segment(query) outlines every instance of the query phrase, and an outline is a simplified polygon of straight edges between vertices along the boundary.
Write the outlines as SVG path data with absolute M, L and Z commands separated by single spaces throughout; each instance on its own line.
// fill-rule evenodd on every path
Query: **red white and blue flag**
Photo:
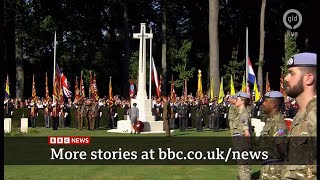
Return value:
M 254 84 L 255 80 L 256 77 L 252 67 L 252 66 L 249 56 L 248 59 L 248 82 L 252 84 Z
M 130 80 L 129 93 L 129 95 L 132 99 L 134 97 L 135 93 L 135 88 L 134 84 L 132 80 Z
M 69 89 L 71 86 L 70 81 L 69 83 L 66 77 L 60 69 L 57 63 L 56 65 L 56 76 L 59 78 L 61 78 L 61 85 L 60 87 L 62 88 L 64 96 L 68 98 L 70 98 L 72 94 L 72 93 Z
M 159 83 L 158 78 L 157 70 L 154 63 L 154 59 L 152 57 L 152 73 L 153 71 L 152 81 L 154 81 L 156 86 L 156 91 L 159 98 L 161 95 L 161 80 Z

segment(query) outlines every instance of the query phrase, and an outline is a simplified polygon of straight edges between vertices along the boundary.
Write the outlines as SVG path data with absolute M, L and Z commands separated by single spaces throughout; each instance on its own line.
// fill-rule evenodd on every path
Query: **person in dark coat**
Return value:
M 131 134 L 132 134 L 134 130 L 134 134 L 138 133 L 136 131 L 135 125 L 137 121 L 137 120 L 139 117 L 139 109 L 135 106 L 137 106 L 137 103 L 133 103 L 133 107 L 129 109 L 129 116 L 131 123 Z

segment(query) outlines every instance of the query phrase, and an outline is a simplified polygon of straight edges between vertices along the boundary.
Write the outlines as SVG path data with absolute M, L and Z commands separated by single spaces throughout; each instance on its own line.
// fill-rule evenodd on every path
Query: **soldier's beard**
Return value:
M 291 87 L 289 85 L 287 81 L 284 82 L 285 90 L 288 96 L 293 97 L 291 98 L 295 98 L 297 97 L 304 91 L 303 82 L 303 77 L 301 77 L 296 85 L 295 85 Z

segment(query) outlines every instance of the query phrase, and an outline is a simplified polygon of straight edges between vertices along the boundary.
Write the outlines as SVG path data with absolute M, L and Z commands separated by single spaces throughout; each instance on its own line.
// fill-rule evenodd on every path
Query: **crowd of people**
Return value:
M 36 127 L 36 123 L 39 115 L 38 111 L 42 108 L 45 122 L 45 127 L 49 128 L 57 123 L 61 129 L 70 124 L 70 108 L 75 108 L 77 115 L 76 114 L 78 124 L 80 123 L 80 119 L 82 119 L 82 125 L 86 120 L 89 124 L 93 124 L 92 117 L 95 119 L 95 126 L 91 128 L 87 128 L 93 130 L 98 128 L 99 123 L 102 113 L 100 110 L 101 107 L 105 107 L 109 108 L 109 113 L 111 122 L 107 125 L 102 125 L 112 129 L 117 127 L 118 114 L 116 109 L 121 108 L 125 108 L 125 115 L 129 115 L 129 110 L 131 106 L 130 100 L 122 98 L 118 95 L 115 95 L 111 101 L 106 97 L 95 100 L 89 98 L 85 98 L 80 101 L 69 99 L 62 103 L 53 103 L 51 98 L 46 99 L 38 97 L 37 100 L 31 98 L 23 100 L 21 99 L 6 99 L 4 103 L 5 113 L 6 116 L 10 116 L 16 108 L 28 108 L 30 111 L 29 115 L 31 127 Z M 201 99 L 190 94 L 186 97 L 182 96 L 181 97 L 177 96 L 173 99 L 169 99 L 170 105 L 170 128 L 173 129 L 179 128 L 182 132 L 191 127 L 192 127 L 191 108 L 195 107 L 195 122 L 197 131 L 201 131 L 204 126 L 218 132 L 221 128 L 229 128 L 228 119 L 232 96 L 228 92 L 223 102 L 219 104 L 216 96 L 211 99 L 206 95 Z M 163 119 L 163 107 L 165 98 L 164 97 L 153 97 L 152 104 L 152 110 L 156 120 L 158 121 Z M 288 97 L 282 109 L 283 115 L 289 118 L 293 118 L 298 109 L 296 102 L 292 99 Z M 262 103 L 262 99 L 257 102 L 251 101 L 248 109 L 252 117 L 261 117 L 264 113 L 259 109 Z M 209 120 L 206 125 L 203 120 L 206 115 Z M 55 116 L 58 120 L 55 124 L 53 120 Z M 82 129 L 83 127 L 76 125 L 76 127 Z M 84 108 L 81 108 L 83 104 L 85 104 Z M 57 107 L 54 112 L 54 107 Z M 92 113 L 92 108 L 95 113 Z

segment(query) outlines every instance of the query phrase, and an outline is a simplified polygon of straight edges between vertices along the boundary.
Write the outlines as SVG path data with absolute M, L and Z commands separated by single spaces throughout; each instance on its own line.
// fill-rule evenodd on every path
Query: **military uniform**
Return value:
M 209 108 L 210 112 L 209 121 L 209 128 L 211 128 L 215 131 L 218 131 L 220 128 L 220 112 L 218 104 L 216 102 L 212 104 Z
M 238 108 L 234 105 L 230 105 L 228 113 L 228 116 L 229 125 L 230 131 L 232 136 L 234 132 L 233 133 L 233 128 L 232 128 L 235 122 L 235 120 L 239 112 Z
M 164 121 L 164 127 L 166 136 L 170 136 L 170 129 L 169 120 L 171 116 L 171 110 L 170 106 L 169 101 L 166 101 L 163 106 L 162 120 Z
M 285 142 L 285 138 L 287 133 L 287 128 L 284 121 L 284 118 L 280 110 L 278 113 L 273 115 L 273 116 L 266 119 L 265 125 L 261 133 L 259 150 L 268 151 L 268 159 L 263 162 L 264 166 L 262 168 L 260 172 L 260 180 L 281 179 L 281 174 L 283 167 L 284 156 L 283 155 L 284 152 L 279 152 L 277 146 L 284 145 L 286 141 Z M 273 91 L 266 93 L 265 98 L 283 98 L 283 96 L 280 92 L 276 91 Z
M 83 125 L 85 114 L 85 106 L 83 101 L 80 105 L 79 103 L 78 112 L 78 128 L 79 130 L 83 130 Z
M 288 145 L 288 161 L 301 162 L 309 165 L 287 165 L 285 169 L 282 172 L 282 179 L 316 179 L 316 156 L 315 152 L 310 153 L 306 153 L 313 149 L 316 149 L 317 123 L 317 110 L 316 95 L 308 104 L 305 111 L 299 110 L 297 114 L 293 120 L 289 134 Z
M 197 131 L 200 131 L 198 132 L 202 131 L 202 124 L 204 113 L 204 108 L 202 104 L 199 104 L 196 108 L 196 127 Z
M 288 163 L 295 164 L 291 162 L 299 162 L 299 164 L 306 164 L 304 165 L 286 165 L 285 169 L 282 172 L 281 179 L 316 179 L 317 170 L 316 169 L 316 161 L 317 157 L 316 152 L 317 121 L 317 98 L 315 95 L 307 104 L 305 109 L 300 108 L 298 112 L 294 118 L 289 132 L 288 145 Z M 298 53 L 288 60 L 288 65 L 289 69 L 292 67 L 317 67 L 317 55 L 313 53 Z
M 240 109 L 238 114 L 234 121 L 231 125 L 232 125 L 230 128 L 233 133 L 232 138 L 233 136 L 233 143 L 234 149 L 241 152 L 241 151 L 248 150 L 251 148 L 251 144 L 247 141 L 249 139 L 244 137 L 244 131 L 249 130 L 251 125 L 250 115 L 249 114 L 246 107 L 242 109 Z M 242 180 L 247 180 L 251 179 L 251 167 L 247 162 L 239 160 L 238 163 L 238 168 L 239 178 Z M 239 97 L 250 98 L 247 94 L 243 92 L 240 92 L 236 94 Z
M 180 131 L 185 131 L 187 125 L 187 121 L 188 109 L 186 105 L 184 104 L 182 104 L 178 106 L 178 110 L 179 124 Z

